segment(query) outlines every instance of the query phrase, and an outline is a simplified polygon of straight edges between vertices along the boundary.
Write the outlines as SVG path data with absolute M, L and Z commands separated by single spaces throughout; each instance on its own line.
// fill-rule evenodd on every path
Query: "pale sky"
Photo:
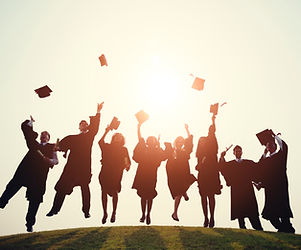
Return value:
M 194 148 L 190 162 L 191 171 L 197 176 L 195 153 L 198 137 L 207 135 L 210 122 L 209 106 L 213 103 L 226 101 L 227 105 L 221 108 L 216 121 L 219 153 L 231 144 L 240 144 L 243 149 L 243 157 L 257 161 L 264 150 L 254 134 L 270 127 L 275 133 L 280 132 L 289 146 L 288 171 L 290 197 L 294 218 L 292 222 L 297 232 L 301 233 L 301 204 L 298 193 L 301 188 L 300 151 L 299 140 L 301 93 L 301 24 L 300 20 L 301 4 L 299 0 L 279 1 L 203 1 L 197 0 L 131 1 L 66 1 L 8 1 L 0 0 L 0 75 L 1 89 L 0 93 L 2 142 L 0 176 L 0 193 L 2 193 L 28 149 L 19 125 L 31 115 L 35 118 L 34 130 L 38 132 L 49 130 L 52 141 L 78 132 L 78 122 L 95 114 L 97 103 L 104 101 L 99 131 L 95 138 L 92 157 L 91 206 L 91 218 L 85 220 L 81 210 L 80 188 L 75 188 L 71 196 L 67 197 L 59 215 L 49 218 L 45 216 L 51 207 L 55 192 L 54 187 L 62 171 L 66 161 L 59 152 L 59 165 L 49 171 L 46 194 L 39 210 L 34 231 L 40 231 L 79 227 L 102 226 L 101 188 L 98 181 L 101 153 L 97 143 L 113 116 L 117 116 L 121 122 L 118 132 L 123 133 L 131 156 L 137 142 L 135 113 L 143 108 L 151 117 L 142 127 L 142 136 L 161 135 L 161 142 L 172 141 L 179 135 L 185 136 L 184 123 L 188 123 L 194 138 Z M 154 200 L 152 212 L 152 225 L 202 226 L 204 221 L 196 182 L 189 190 L 190 201 L 180 203 L 179 212 L 180 223 L 172 220 L 173 201 L 168 189 L 164 161 L 159 169 L 157 187 L 158 195 Z M 115 224 L 107 222 L 107 226 L 140 225 L 140 198 L 131 187 L 137 166 L 133 160 L 131 170 L 124 173 Z M 0 235 L 5 235 L 25 232 L 25 217 L 28 205 L 24 187 L 0 213 Z M 229 189 L 221 177 L 224 186 L 222 194 L 216 197 L 216 227 L 238 228 L 238 221 L 230 221 L 230 196 Z M 201 93 L 191 88 L 193 79 L 190 74 L 205 78 L 205 88 Z M 46 84 L 54 91 L 49 98 L 40 99 L 33 90 Z M 260 213 L 263 207 L 264 196 L 262 190 L 256 193 Z M 100 67 L 98 57 L 104 53 L 110 66 Z M 268 231 L 275 231 L 268 221 L 261 219 L 264 229 Z M 233 159 L 232 151 L 228 151 L 226 160 Z M 108 212 L 112 211 L 110 198 Z M 108 143 L 112 134 L 106 138 Z

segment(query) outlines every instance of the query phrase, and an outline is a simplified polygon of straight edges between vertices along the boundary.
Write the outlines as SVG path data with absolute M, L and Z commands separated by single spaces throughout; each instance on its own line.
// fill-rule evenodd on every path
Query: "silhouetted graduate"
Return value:
M 167 164 L 166 165 L 166 169 L 169 189 L 174 200 L 174 210 L 172 214 L 172 218 L 177 221 L 179 221 L 178 214 L 178 209 L 182 196 L 187 201 L 189 198 L 187 192 L 189 188 L 196 180 L 195 176 L 190 173 L 189 159 L 193 148 L 193 137 L 190 133 L 187 124 L 185 124 L 185 128 L 187 133 L 187 138 L 185 139 L 181 136 L 177 137 L 174 142 L 174 147 L 169 151 Z
M 261 133 L 257 134 L 257 136 L 262 143 L 265 144 L 265 150 L 258 164 L 259 166 L 258 177 L 265 191 L 265 202 L 262 214 L 262 218 L 269 220 L 274 227 L 280 232 L 294 233 L 295 231 L 290 221 L 293 216 L 290 206 L 288 189 L 287 166 L 287 160 L 288 146 L 278 135 L 274 135 L 271 130 L 266 130 Z M 275 138 L 279 146 L 279 150 L 277 152 L 277 146 Z
M 113 209 L 110 221 L 112 223 L 114 223 L 116 218 L 116 212 L 118 200 L 118 194 L 121 190 L 121 182 L 123 174 L 124 169 L 129 170 L 131 163 L 129 156 L 128 151 L 126 147 L 124 147 L 125 141 L 124 136 L 120 133 L 116 133 L 112 136 L 111 143 L 105 143 L 105 138 L 110 130 L 117 129 L 120 123 L 116 117 L 114 117 L 110 125 L 108 125 L 106 129 L 104 134 L 98 143 L 100 147 L 102 154 L 101 164 L 102 164 L 101 170 L 99 176 L 99 181 L 101 186 L 102 192 L 102 199 L 103 213 L 102 223 L 105 224 L 108 215 L 107 212 L 107 195 L 112 196 L 112 201 Z
M 36 139 L 38 135 L 33 129 L 33 121 L 32 117 L 31 120 L 27 120 L 22 123 L 21 127 L 29 150 L 19 165 L 13 177 L 6 187 L 6 188 L 0 199 L 0 208 L 4 208 L 10 199 L 19 191 L 21 187 L 27 187 L 26 197 L 29 202 L 28 211 L 26 217 L 26 227 L 28 232 L 32 232 L 36 220 L 36 216 L 39 206 L 43 201 L 43 196 L 46 190 L 46 184 L 49 168 L 51 168 L 58 163 L 56 152 L 54 150 L 54 144 L 48 143 L 50 136 L 47 131 L 43 131 L 40 136 L 40 144 Z
M 57 149 L 66 153 L 70 151 L 66 165 L 60 178 L 55 186 L 56 193 L 52 207 L 47 216 L 53 216 L 59 212 L 64 201 L 66 195 L 70 195 L 72 193 L 75 186 L 80 186 L 82 195 L 82 201 L 83 205 L 82 208 L 85 218 L 89 218 L 90 216 L 89 212 L 90 208 L 90 192 L 89 185 L 92 176 L 91 169 L 91 151 L 94 138 L 98 131 L 100 118 L 100 111 L 103 107 L 103 103 L 97 105 L 97 112 L 95 116 L 90 116 L 90 125 L 84 120 L 81 121 L 79 125 L 80 134 L 76 135 L 70 135 L 62 139 L 59 143 Z
M 224 158 L 227 151 L 223 151 L 221 154 L 220 163 L 221 174 L 222 173 L 226 181 L 227 186 L 231 186 L 231 220 L 238 219 L 240 229 L 245 229 L 245 218 L 248 218 L 253 228 L 257 230 L 263 230 L 259 218 L 258 207 L 256 198 L 252 182 L 255 180 L 256 172 L 256 165 L 253 161 L 244 159 L 241 158 L 242 154 L 242 148 L 238 145 L 236 145 L 233 150 L 233 154 L 235 155 L 236 159 L 228 162 L 226 162 Z
M 142 138 L 140 128 L 143 122 L 146 120 L 144 115 L 140 116 L 136 115 L 138 122 L 138 126 L 137 130 L 138 134 L 138 139 L 139 141 L 134 150 L 133 156 L 133 160 L 138 163 L 138 165 L 132 188 L 137 190 L 138 195 L 141 199 L 141 207 L 142 215 L 139 222 L 144 222 L 145 220 L 148 225 L 152 222 L 150 216 L 153 200 L 157 195 L 156 187 L 157 179 L 157 170 L 161 163 L 163 161 L 167 159 L 166 153 L 160 148 L 160 144 L 155 136 L 149 136 L 146 141 Z M 147 213 L 145 217 L 146 207 L 147 209 Z
M 216 129 L 215 122 L 217 111 L 217 105 L 211 105 L 210 112 L 213 113 L 212 120 L 212 125 L 210 125 L 207 137 L 201 137 L 199 140 L 196 155 L 198 162 L 196 169 L 198 172 L 198 185 L 202 203 L 202 207 L 205 219 L 204 222 L 204 227 L 214 227 L 215 221 L 214 222 L 215 199 L 215 194 L 221 194 L 221 189 L 222 187 L 220 182 L 218 164 L 217 159 L 218 147 L 217 140 L 215 134 Z M 210 217 L 210 221 L 208 218 L 208 202 L 209 200 Z

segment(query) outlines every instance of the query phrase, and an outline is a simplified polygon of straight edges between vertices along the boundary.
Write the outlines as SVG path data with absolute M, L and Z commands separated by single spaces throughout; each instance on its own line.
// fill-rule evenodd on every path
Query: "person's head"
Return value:
M 176 150 L 179 149 L 181 149 L 183 147 L 185 140 L 182 136 L 178 136 L 175 140 L 174 142 L 174 146 Z
M 81 133 L 83 132 L 87 132 L 88 130 L 89 124 L 84 120 L 82 120 L 79 124 L 79 129 Z
M 156 137 L 154 136 L 149 136 L 146 141 L 146 145 L 151 148 L 153 148 L 157 147 L 159 142 L 158 141 Z
M 50 134 L 46 131 L 43 131 L 42 133 L 41 131 L 40 138 L 41 143 L 45 143 L 49 142 L 50 138 Z
M 125 140 L 124 136 L 120 133 L 116 133 L 112 136 L 111 140 L 111 144 L 117 145 L 120 146 L 124 146 L 125 142 Z
M 272 141 L 267 142 L 266 147 L 267 149 L 270 153 L 271 154 L 276 151 L 277 147 L 277 143 L 276 145 L 275 140 L 270 140 Z
M 235 155 L 236 159 L 241 159 L 242 154 L 242 150 L 241 146 L 237 145 L 236 145 L 233 150 L 233 154 Z

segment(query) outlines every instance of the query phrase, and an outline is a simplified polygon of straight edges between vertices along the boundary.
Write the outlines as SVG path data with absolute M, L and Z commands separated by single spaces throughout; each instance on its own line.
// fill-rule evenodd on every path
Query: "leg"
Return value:
M 276 229 L 281 230 L 281 222 L 279 218 L 277 217 L 273 218 L 272 219 L 271 217 L 270 222 Z
M 147 202 L 147 211 L 146 224 L 149 225 L 151 223 L 150 214 L 152 207 L 153 199 L 148 199 Z
M 177 221 L 179 221 L 178 216 L 178 209 L 182 196 L 180 195 L 175 197 L 174 206 L 174 211 L 172 215 L 172 218 Z
M 249 220 L 253 228 L 253 229 L 262 231 L 263 229 L 260 221 L 258 216 L 253 216 L 255 217 L 249 217 Z
M 88 184 L 84 185 L 81 186 L 82 200 L 82 210 L 84 214 L 85 218 L 89 218 L 90 216 L 89 212 L 90 208 L 90 190 Z
M 142 217 L 140 218 L 140 222 L 144 222 L 145 218 L 146 203 L 146 199 L 142 198 L 141 199 L 141 203 Z
M 245 223 L 245 219 L 243 218 L 238 218 L 239 226 L 240 229 L 246 229 Z
M 4 208 L 10 199 L 19 191 L 22 186 L 22 185 L 18 183 L 15 179 L 12 179 L 7 185 L 5 190 L 0 198 L 0 208 Z
M 103 191 L 102 192 L 102 201 L 103 213 L 102 224 L 105 224 L 106 223 L 107 215 L 108 217 L 107 212 L 107 193 Z
M 204 227 L 208 227 L 209 223 L 208 215 L 208 211 L 207 196 L 205 195 L 201 195 L 201 200 L 202 208 L 205 220 L 204 221 Z
M 114 223 L 116 218 L 116 214 L 118 199 L 118 194 L 117 192 L 113 194 L 112 201 L 113 209 L 110 222 L 113 223 Z
M 60 192 L 56 192 L 56 194 L 54 200 L 53 205 L 50 211 L 46 216 L 49 216 L 50 217 L 58 213 L 60 210 L 64 201 L 66 194 Z
M 29 201 L 28 211 L 26 217 L 26 222 L 27 232 L 31 232 L 33 231 L 32 226 L 35 224 L 36 220 L 36 216 L 40 203 L 41 202 L 35 201 Z
M 214 219 L 215 203 L 215 199 L 214 194 L 208 196 L 209 201 L 210 217 L 209 227 L 212 228 L 214 227 L 214 223 L 215 223 Z

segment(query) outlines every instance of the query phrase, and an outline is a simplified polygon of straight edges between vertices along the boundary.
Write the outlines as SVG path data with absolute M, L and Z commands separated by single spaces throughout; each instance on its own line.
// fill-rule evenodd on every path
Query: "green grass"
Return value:
M 297 235 L 281 233 L 262 232 L 250 230 L 230 229 L 216 228 L 212 229 L 199 227 L 182 227 L 160 226 L 139 226 L 131 227 L 100 227 L 71 229 L 14 235 L 0 237 L 0 249 L 301 249 L 301 235 Z

